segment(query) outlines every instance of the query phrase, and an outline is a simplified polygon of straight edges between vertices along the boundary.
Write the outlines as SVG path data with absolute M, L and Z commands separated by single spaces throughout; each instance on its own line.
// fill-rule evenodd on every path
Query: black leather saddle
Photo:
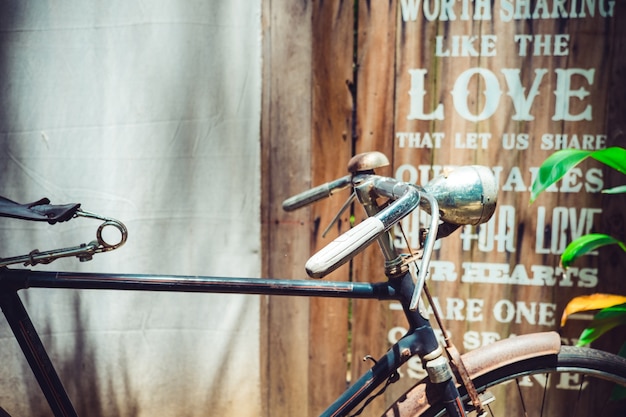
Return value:
M 51 205 L 49 199 L 43 198 L 37 201 L 26 204 L 20 204 L 4 197 L 0 196 L 0 217 L 8 217 L 26 220 L 37 221 L 46 221 L 51 224 L 62 222 L 69 220 L 75 215 L 81 204 L 74 203 L 61 205 Z

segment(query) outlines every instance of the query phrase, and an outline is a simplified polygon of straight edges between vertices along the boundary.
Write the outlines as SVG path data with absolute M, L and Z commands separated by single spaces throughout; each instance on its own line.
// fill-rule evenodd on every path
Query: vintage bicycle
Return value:
M 626 359 L 603 351 L 561 345 L 560 336 L 555 332 L 522 335 L 499 341 L 461 355 L 449 339 L 439 342 L 432 326 L 422 313 L 424 300 L 431 298 L 426 281 L 435 241 L 446 237 L 463 225 L 476 225 L 487 222 L 496 209 L 497 185 L 490 169 L 480 166 L 467 166 L 448 171 L 422 187 L 378 175 L 373 171 L 390 163 L 383 153 L 369 152 L 354 156 L 348 163 L 348 175 L 287 199 L 283 204 L 284 210 L 294 210 L 348 188 L 353 192 L 341 211 L 355 201 L 361 204 L 369 217 L 341 235 L 310 258 L 305 267 L 312 280 L 291 280 L 131 274 L 54 272 L 7 268 L 11 265 L 33 266 L 66 257 L 88 260 L 96 254 L 117 249 L 126 242 L 128 231 L 122 222 L 82 210 L 79 204 L 53 205 L 46 199 L 28 204 L 20 204 L 4 198 L 0 199 L 0 216 L 54 223 L 85 217 L 102 221 L 92 242 L 73 247 L 44 251 L 33 251 L 26 255 L 0 259 L 0 306 L 55 416 L 64 417 L 77 414 L 17 292 L 30 288 L 93 289 L 252 294 L 394 300 L 401 304 L 408 323 L 408 332 L 385 353 L 332 404 L 323 412 L 323 416 L 360 416 L 379 391 L 398 379 L 398 369 L 412 357 L 418 356 L 428 376 L 391 404 L 385 416 L 447 416 L 486 415 L 528 416 L 551 415 L 558 411 L 563 415 L 623 415 L 626 402 L 612 399 L 611 392 L 617 387 L 626 387 Z M 385 261 L 384 280 L 368 282 L 331 282 L 318 280 L 348 261 L 373 242 L 378 242 Z M 418 207 L 430 213 L 430 226 L 424 231 L 421 247 L 408 254 L 400 254 L 394 246 L 393 227 Z M 121 237 L 112 244 L 103 237 L 104 229 L 115 228 Z M 549 388 L 564 383 L 569 387 L 556 395 Z M 443 328 L 444 324 L 435 310 L 436 324 Z M 526 395 L 538 396 L 539 400 L 526 399 Z M 7 412 L 0 408 L 0 417 L 8 416 Z

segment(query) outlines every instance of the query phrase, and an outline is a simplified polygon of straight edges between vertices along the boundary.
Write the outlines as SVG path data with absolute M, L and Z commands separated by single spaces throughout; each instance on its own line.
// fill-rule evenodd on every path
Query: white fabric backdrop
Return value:
M 46 196 L 54 203 L 81 202 L 84 209 L 120 219 L 129 227 L 129 241 L 123 248 L 82 264 L 74 260 L 60 261 L 37 269 L 132 273 L 151 273 L 257 277 L 260 272 L 260 109 L 261 99 L 260 0 L 179 1 L 50 1 L 2 3 L 0 13 L 0 195 L 24 203 Z M 258 297 L 248 296 L 91 291 L 29 290 L 21 295 L 79 411 L 88 416 L 163 416 L 256 415 L 260 413 Z M 0 258 L 92 241 L 98 222 L 80 219 L 53 226 L 0 218 Z M 14 416 L 48 415 L 44 402 L 3 318 L 0 324 L 0 405 Z

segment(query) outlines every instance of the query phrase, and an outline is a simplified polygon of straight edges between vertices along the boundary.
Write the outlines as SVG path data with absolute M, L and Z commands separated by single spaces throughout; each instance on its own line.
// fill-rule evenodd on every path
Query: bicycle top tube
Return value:
M 20 290 L 30 288 L 49 288 L 74 289 L 151 291 L 241 294 L 273 295 L 390 300 L 399 300 L 399 295 L 392 283 L 386 282 L 371 283 L 367 282 L 326 281 L 289 279 L 270 279 L 226 277 L 137 274 L 57 272 L 10 269 L 0 269 L 0 289 Z

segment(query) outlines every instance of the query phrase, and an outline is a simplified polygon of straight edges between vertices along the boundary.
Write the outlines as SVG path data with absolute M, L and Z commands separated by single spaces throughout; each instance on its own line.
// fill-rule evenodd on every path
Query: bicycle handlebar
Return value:
M 373 175 L 354 176 L 354 183 L 369 186 L 379 195 L 395 200 L 392 204 L 382 210 L 374 216 L 370 217 L 338 237 L 310 258 L 306 263 L 305 268 L 310 277 L 321 278 L 333 271 L 356 255 L 418 206 L 420 201 L 420 193 L 417 188 L 390 178 L 380 177 Z
M 292 211 L 328 197 L 332 195 L 334 191 L 345 188 L 351 184 L 351 176 L 349 175 L 333 181 L 323 184 L 291 197 L 284 201 L 282 206 L 285 211 Z
M 367 210 L 370 216 L 364 221 L 338 237 L 315 254 L 308 260 L 305 266 L 307 273 L 313 278 L 321 278 L 333 271 L 360 252 L 420 205 L 432 216 L 429 231 L 424 242 L 424 251 L 417 281 L 417 287 L 420 291 L 426 276 L 431 255 L 434 247 L 440 220 L 452 227 L 447 229 L 453 230 L 463 225 L 475 225 L 487 222 L 495 211 L 497 196 L 497 182 L 490 169 L 483 166 L 467 166 L 449 170 L 422 187 L 374 174 L 373 168 L 384 165 L 387 159 L 375 152 L 354 156 L 349 165 L 350 175 L 332 181 L 287 199 L 283 204 L 285 210 L 293 210 L 332 195 L 333 191 L 351 186 L 362 196 L 366 196 L 361 203 L 368 207 L 376 206 L 375 210 Z M 377 197 L 385 197 L 389 199 L 388 205 L 381 210 L 375 202 Z M 415 296 L 411 307 L 416 308 L 417 300 Z
M 342 265 L 354 256 L 360 252 L 382 234 L 387 230 L 381 220 L 376 217 L 370 217 L 346 232 L 342 234 L 315 254 L 306 262 L 305 267 L 308 275 L 314 278 L 322 278 Z

